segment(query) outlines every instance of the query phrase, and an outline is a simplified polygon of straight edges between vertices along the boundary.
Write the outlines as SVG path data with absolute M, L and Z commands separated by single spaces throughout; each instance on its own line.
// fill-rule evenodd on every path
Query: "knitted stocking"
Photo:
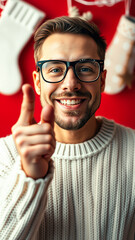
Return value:
M 117 93 L 123 90 L 126 85 L 130 87 L 135 76 L 134 72 L 135 60 L 135 18 L 131 17 L 128 17 L 123 15 L 120 20 L 117 29 L 116 33 L 107 51 L 105 61 L 105 67 L 107 70 L 106 86 L 105 91 L 106 93 L 113 94 Z
M 40 22 L 42 18 L 43 18 L 45 14 L 34 7 L 22 1 L 14 0 L 8 0 L 6 5 L 2 13 L 2 15 L 0 19 L 0 92 L 4 94 L 12 94 L 18 91 L 21 85 L 21 76 L 18 64 L 18 58 L 19 54 L 24 46 L 31 36 L 38 22 Z

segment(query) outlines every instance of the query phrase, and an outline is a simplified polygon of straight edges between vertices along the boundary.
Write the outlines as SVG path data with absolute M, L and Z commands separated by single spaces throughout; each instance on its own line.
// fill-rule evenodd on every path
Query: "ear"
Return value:
M 39 72 L 35 71 L 33 71 L 33 75 L 32 73 L 33 77 L 34 85 L 36 93 L 39 95 L 40 95 L 41 89 L 40 76 Z
M 105 69 L 101 74 L 101 92 L 103 92 L 105 87 L 105 82 L 107 71 Z

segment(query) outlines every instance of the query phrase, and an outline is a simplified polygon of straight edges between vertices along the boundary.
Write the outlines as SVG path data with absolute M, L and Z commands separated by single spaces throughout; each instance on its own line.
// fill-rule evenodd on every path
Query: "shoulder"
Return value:
M 103 117 L 102 120 L 104 124 L 102 125 L 106 126 L 105 131 L 108 132 L 112 131 L 112 137 L 111 142 L 115 143 L 116 144 L 118 145 L 116 146 L 124 145 L 122 146 L 131 145 L 129 146 L 128 147 L 132 146 L 130 147 L 133 147 L 134 146 L 135 148 L 135 130 L 128 127 L 122 126 L 124 125 L 119 124 L 112 120 L 107 119 Z
M 123 140 L 125 139 L 129 140 L 133 140 L 135 143 L 135 130 L 128 127 L 126 127 L 117 123 L 115 123 L 115 127 L 116 131 L 115 129 L 115 134 L 118 135 L 122 136 Z
M 121 156 L 125 157 L 123 156 L 128 156 L 128 161 L 129 159 L 134 162 L 135 160 L 135 130 L 128 127 L 126 127 L 122 125 L 115 122 L 114 123 L 114 135 L 112 139 L 112 145 L 116 152 L 118 149 L 118 153 L 123 155 Z
M 113 124 L 115 131 L 115 132 L 119 131 L 123 133 L 127 133 L 128 135 L 128 133 L 134 136 L 135 138 L 135 129 L 133 129 L 129 127 L 127 127 L 118 123 L 113 120 L 108 119 L 104 117 L 100 117 L 105 124 L 110 126 L 111 125 L 112 126 Z

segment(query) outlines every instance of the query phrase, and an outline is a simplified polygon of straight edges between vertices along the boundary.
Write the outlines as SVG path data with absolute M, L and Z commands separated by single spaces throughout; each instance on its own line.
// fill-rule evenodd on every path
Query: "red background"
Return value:
M 126 88 L 121 93 L 114 95 L 110 95 L 103 93 L 102 98 L 100 109 L 98 110 L 97 115 L 104 116 L 110 119 L 113 119 L 117 122 L 135 129 L 135 80 L 131 89 Z M 120 18 L 125 12 L 125 6 L 124 1 L 118 3 L 111 7 L 103 6 L 105 7 L 92 6 L 88 6 L 80 4 L 72 0 L 72 4 L 79 8 L 80 13 L 91 11 L 93 15 L 93 21 L 97 24 L 106 40 L 109 47 L 109 45 L 114 35 Z M 10 134 L 11 130 L 11 126 L 17 121 L 20 111 L 20 106 L 22 99 L 22 94 L 21 89 L 18 93 L 9 96 L 0 94 L 0 137 Z M 31 4 L 46 13 L 46 17 L 45 20 L 64 15 L 68 15 L 67 0 L 48 0 L 44 1 L 30 0 L 25 1 Z M 33 85 L 32 75 L 32 71 L 35 70 L 35 65 L 33 55 L 33 36 L 23 49 L 20 55 L 19 62 L 20 69 L 22 74 L 22 83 L 30 83 Z M 39 98 L 40 97 L 36 96 L 35 115 L 36 120 L 39 121 L 41 108 Z M 132 4 L 130 12 L 131 15 L 135 16 L 135 6 L 132 0 Z M 10 78 L 10 72 L 9 75 Z

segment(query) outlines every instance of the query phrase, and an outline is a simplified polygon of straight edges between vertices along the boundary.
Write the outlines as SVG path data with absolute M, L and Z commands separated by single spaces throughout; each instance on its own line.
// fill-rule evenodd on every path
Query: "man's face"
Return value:
M 34 76 L 35 88 L 38 94 L 40 94 L 41 103 L 42 107 L 47 103 L 53 105 L 55 110 L 55 121 L 58 126 L 64 129 L 71 130 L 75 130 L 81 128 L 94 114 L 98 108 L 100 104 L 101 94 L 104 88 L 104 82 L 105 74 L 103 73 L 96 82 L 89 83 L 81 82 L 75 75 L 73 71 L 72 67 L 69 67 L 67 74 L 65 78 L 62 82 L 58 83 L 48 83 L 43 80 L 40 73 L 34 73 L 33 76 Z M 90 58 L 96 59 L 100 59 L 97 53 L 97 46 L 94 40 L 88 36 L 71 34 L 67 33 L 65 34 L 59 33 L 55 33 L 48 37 L 45 41 L 42 47 L 39 61 L 40 60 L 56 60 L 73 61 Z

